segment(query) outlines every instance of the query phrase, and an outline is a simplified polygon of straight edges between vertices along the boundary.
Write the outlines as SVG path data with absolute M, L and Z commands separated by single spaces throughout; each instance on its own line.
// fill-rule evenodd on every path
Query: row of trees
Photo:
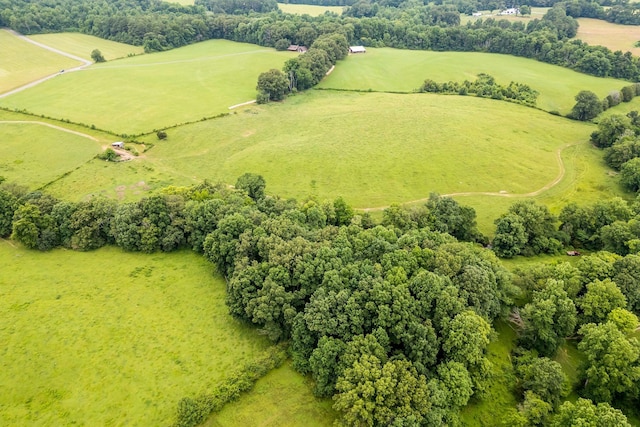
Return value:
M 508 101 L 530 106 L 535 106 L 539 93 L 525 84 L 510 82 L 508 86 L 499 85 L 492 76 L 482 73 L 472 82 L 466 80 L 461 83 L 451 81 L 446 83 L 438 83 L 428 78 L 418 90 L 419 92 L 440 93 L 466 95 L 470 94 L 482 97 Z
M 577 22 L 566 14 L 563 7 L 552 8 L 542 19 L 534 19 L 527 23 L 488 19 L 475 21 L 462 27 L 448 20 L 446 9 L 434 9 L 408 2 L 397 8 L 388 8 L 372 17 L 355 17 L 326 14 L 318 17 L 286 15 L 278 12 L 244 15 L 234 15 L 210 13 L 202 6 L 186 7 L 158 1 L 136 2 L 121 0 L 114 2 L 87 0 L 53 0 L 34 9 L 27 0 L 0 0 L 0 24 L 24 33 L 67 31 L 78 31 L 117 41 L 144 46 L 146 51 L 166 50 L 203 40 L 219 38 L 274 47 L 278 41 L 287 40 L 294 44 L 309 46 L 319 37 L 325 34 L 341 33 L 350 44 L 427 50 L 472 51 L 509 54 L 530 58 L 599 76 L 608 76 L 637 81 L 640 77 L 638 60 L 629 53 L 615 52 L 601 46 L 590 46 L 577 40 L 567 41 L 576 34 Z

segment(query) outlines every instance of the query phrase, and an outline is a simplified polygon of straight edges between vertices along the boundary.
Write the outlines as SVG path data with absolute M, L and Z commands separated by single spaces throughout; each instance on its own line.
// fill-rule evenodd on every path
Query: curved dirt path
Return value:
M 441 194 L 442 197 L 471 196 L 513 197 L 533 197 L 539 195 L 560 183 L 564 177 L 566 170 L 562 157 L 562 152 L 567 148 L 580 144 L 580 142 L 567 144 L 559 148 L 556 152 L 556 158 L 559 168 L 559 172 L 555 179 L 541 188 L 535 191 L 527 193 L 488 192 L 458 192 L 445 194 Z M 359 211 L 369 212 L 382 211 L 390 207 L 391 206 L 384 206 L 380 207 L 355 208 Z M 401 203 L 399 205 L 404 205 L 422 203 L 428 201 L 429 197 Z
M 44 122 L 38 121 L 32 121 L 24 120 L 22 121 L 18 120 L 14 121 L 6 120 L 0 120 L 0 124 L 36 124 L 49 127 L 57 130 L 77 135 L 91 140 L 99 143 L 99 140 L 93 136 L 76 131 L 59 126 Z
M 30 39 L 28 37 L 9 29 L 3 30 L 6 31 L 14 36 L 39 47 L 69 58 L 73 59 L 82 63 L 82 65 L 61 71 L 28 83 L 4 93 L 0 94 L 0 98 L 3 98 L 33 87 L 57 76 L 63 73 L 77 71 L 81 70 L 93 64 L 93 62 L 66 52 L 57 49 Z

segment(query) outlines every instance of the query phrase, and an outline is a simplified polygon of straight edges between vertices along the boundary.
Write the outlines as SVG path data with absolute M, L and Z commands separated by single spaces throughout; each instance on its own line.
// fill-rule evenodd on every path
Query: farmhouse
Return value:
M 358 53 L 366 53 L 366 50 L 364 46 L 353 46 L 349 47 L 349 52 L 353 54 Z
M 115 148 L 120 148 L 120 149 L 124 148 L 124 142 L 120 141 L 121 142 L 114 142 L 110 145 Z
M 519 13 L 519 9 L 517 8 L 509 8 L 500 12 L 499 15 L 518 15 Z
M 307 48 L 307 47 L 300 45 L 291 45 L 286 49 L 289 51 L 301 53 L 306 53 L 308 49 Z

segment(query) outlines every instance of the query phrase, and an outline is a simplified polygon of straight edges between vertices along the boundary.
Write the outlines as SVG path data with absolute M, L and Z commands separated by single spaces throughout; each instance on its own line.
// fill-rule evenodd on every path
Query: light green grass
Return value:
M 79 33 L 56 33 L 54 34 L 45 34 L 28 36 L 33 40 L 60 50 L 88 60 L 92 60 L 91 53 L 94 49 L 99 49 L 102 54 L 107 61 L 132 55 L 138 55 L 144 53 L 143 47 L 139 46 L 134 46 L 103 39 L 97 37 Z
M 0 29 L 0 44 L 1 48 L 0 61 L 0 94 L 31 82 L 53 74 L 62 69 L 70 68 L 81 64 L 80 62 L 44 49 L 14 36 L 5 30 Z
M 536 110 L 509 103 L 471 97 L 418 94 L 405 95 L 316 91 L 288 99 L 285 103 L 251 107 L 229 117 L 170 130 L 168 141 L 157 144 L 146 156 L 149 162 L 200 180 L 232 182 L 246 171 L 262 174 L 266 179 L 268 193 L 303 199 L 313 195 L 325 200 L 342 196 L 356 208 L 379 207 L 428 197 L 430 192 L 448 193 L 474 191 L 525 193 L 537 190 L 555 179 L 559 172 L 555 152 L 565 144 L 586 140 L 593 126 L 552 116 Z
M 619 50 L 624 52 L 629 51 L 636 56 L 640 55 L 640 48 L 634 46 L 635 43 L 640 40 L 640 26 L 614 24 L 601 20 L 586 18 L 578 18 L 579 25 L 578 32 L 575 38 L 583 41 L 591 45 L 599 45 L 604 46 L 614 51 Z
M 510 354 L 515 345 L 516 333 L 508 323 L 499 320 L 494 326 L 498 335 L 497 339 L 489 344 L 487 351 L 487 358 L 490 362 L 491 376 L 488 380 L 488 385 L 486 393 L 480 401 L 474 400 L 460 412 L 463 425 L 472 427 L 479 426 L 490 426 L 503 425 L 506 409 L 515 408 L 517 402 L 512 392 L 514 377 Z
M 31 112 L 57 118 L 63 118 L 119 133 L 135 134 L 227 112 L 229 106 L 255 99 L 257 78 L 259 74 L 271 68 L 281 68 L 284 62 L 293 56 L 290 52 L 277 52 L 273 49 L 222 40 L 212 40 L 165 52 L 145 55 L 95 65 L 80 72 L 64 74 L 28 90 L 0 100 L 0 105 L 27 110 Z
M 0 133 L 2 137 L 0 144 L 0 175 L 21 185 L 25 185 L 32 189 L 39 188 L 67 172 L 80 166 L 93 158 L 101 151 L 100 143 L 87 138 L 34 123 L 1 123 L 3 115 L 0 115 Z
M 338 414 L 332 409 L 332 399 L 319 399 L 313 396 L 311 380 L 294 371 L 288 363 L 281 367 L 272 371 L 258 381 L 250 393 L 242 396 L 238 401 L 228 404 L 219 412 L 210 417 L 203 427 L 232 427 L 241 426 L 264 427 L 331 427 Z
M 0 389 L 0 425 L 169 425 L 174 418 L 178 401 L 184 396 L 195 396 L 213 387 L 228 373 L 259 355 L 269 345 L 255 330 L 232 319 L 224 306 L 225 284 L 220 278 L 212 276 L 212 266 L 202 258 L 190 252 L 146 255 L 124 253 L 114 248 L 105 248 L 91 253 L 80 253 L 63 250 L 41 253 L 12 247 L 9 242 L 0 240 L 0 310 L 4 317 L 0 329 Z
M 575 103 L 575 95 L 582 90 L 591 90 L 603 98 L 612 90 L 617 90 L 630 83 L 620 80 L 599 78 L 576 72 L 569 69 L 515 56 L 472 52 L 443 52 L 402 50 L 387 48 L 380 49 L 368 48 L 366 54 L 351 55 L 337 65 L 335 70 L 318 87 L 329 88 L 387 91 L 411 91 L 420 87 L 426 78 L 439 82 L 474 80 L 479 73 L 491 74 L 499 84 L 507 85 L 512 81 L 526 84 L 540 92 L 536 105 L 546 111 L 557 111 L 563 114 L 568 113 Z
M 341 15 L 345 7 L 339 6 L 322 6 L 299 4 L 294 4 L 278 3 L 278 7 L 282 12 L 291 14 L 302 15 L 318 16 L 328 12 L 334 13 L 338 15 Z

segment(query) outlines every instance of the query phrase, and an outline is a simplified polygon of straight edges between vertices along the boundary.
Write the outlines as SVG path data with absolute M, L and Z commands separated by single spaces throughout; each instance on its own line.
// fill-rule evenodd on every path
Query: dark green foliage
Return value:
M 452 81 L 440 84 L 430 80 L 426 80 L 418 90 L 419 92 L 442 93 L 465 95 L 469 94 L 473 94 L 480 97 L 504 100 L 530 106 L 535 106 L 539 93 L 525 84 L 516 83 L 512 81 L 508 86 L 502 86 L 496 83 L 493 77 L 483 73 L 478 75 L 476 80 L 472 82 L 466 80 L 462 83 Z
M 248 196 L 255 200 L 261 199 L 265 197 L 266 182 L 262 176 L 257 174 L 249 173 L 245 173 L 238 178 L 235 185 L 236 188 L 247 192 Z
M 622 185 L 626 188 L 631 191 L 636 192 L 640 190 L 640 158 L 633 158 L 622 165 L 620 172 L 620 181 Z
M 168 136 L 166 131 L 160 130 L 161 131 L 157 131 L 156 135 L 159 140 L 163 140 L 167 139 Z
M 425 206 L 428 210 L 429 218 L 428 226 L 439 232 L 447 233 L 462 241 L 472 241 L 482 242 L 484 238 L 477 228 L 476 223 L 476 213 L 474 209 L 470 207 L 461 205 L 456 201 L 449 197 L 442 197 L 432 192 Z
M 621 115 L 614 114 L 601 120 L 598 124 L 598 129 L 591 134 L 591 142 L 599 148 L 604 148 L 612 146 L 627 130 L 631 128 L 631 122 L 629 118 Z
M 548 356 L 553 356 L 566 337 L 573 333 L 577 324 L 577 313 L 574 302 L 569 298 L 561 282 L 551 279 L 542 290 L 533 292 L 532 302 L 525 305 L 521 313 L 523 327 L 520 339 L 524 346 L 531 349 L 535 349 L 543 355 Z
M 493 242 L 493 248 L 497 255 L 508 258 L 517 255 L 529 256 L 542 253 L 554 253 L 560 250 L 561 246 L 555 224 L 556 218 L 551 214 L 546 206 L 537 204 L 531 199 L 513 204 L 506 213 L 496 220 L 496 232 Z
M 106 61 L 104 57 L 99 49 L 94 49 L 91 53 L 91 57 L 94 62 L 99 63 L 104 62 Z
M 591 120 L 600 114 L 603 110 L 601 101 L 600 101 L 595 93 L 586 90 L 578 93 L 575 98 L 576 102 L 569 116 L 577 120 L 584 121 Z
M 100 153 L 97 157 L 102 160 L 113 162 L 117 162 L 120 158 L 118 154 L 111 148 L 107 148 L 104 152 Z
M 11 234 L 12 230 L 12 223 L 15 211 L 18 207 L 18 199 L 11 193 L 0 188 L 0 237 L 7 237 Z
M 279 101 L 284 99 L 289 90 L 289 82 L 286 76 L 282 71 L 276 69 L 272 69 L 260 74 L 258 78 L 257 86 L 256 88 L 261 96 L 257 99 L 258 103 L 263 103 L 271 101 Z
M 578 300 L 578 305 L 582 312 L 581 317 L 581 323 L 600 323 L 606 321 L 607 317 L 612 310 L 616 308 L 627 308 L 627 302 L 625 297 L 615 283 L 608 279 L 602 281 L 598 280 L 586 285 L 587 292 Z
M 277 2 L 274 0 L 252 0 L 248 1 L 230 0 L 196 0 L 194 5 L 203 6 L 209 11 L 216 13 L 239 14 L 247 14 L 252 12 L 265 13 L 278 10 Z
M 518 358 L 515 360 L 515 369 L 518 380 L 518 387 L 524 393 L 531 392 L 544 401 L 550 403 L 554 408 L 569 391 L 569 385 L 568 380 L 559 363 L 545 357 L 536 357 L 529 354 Z
M 627 302 L 627 307 L 631 312 L 640 313 L 640 255 L 633 254 L 617 260 L 613 265 L 614 274 L 612 278 L 626 298 Z

